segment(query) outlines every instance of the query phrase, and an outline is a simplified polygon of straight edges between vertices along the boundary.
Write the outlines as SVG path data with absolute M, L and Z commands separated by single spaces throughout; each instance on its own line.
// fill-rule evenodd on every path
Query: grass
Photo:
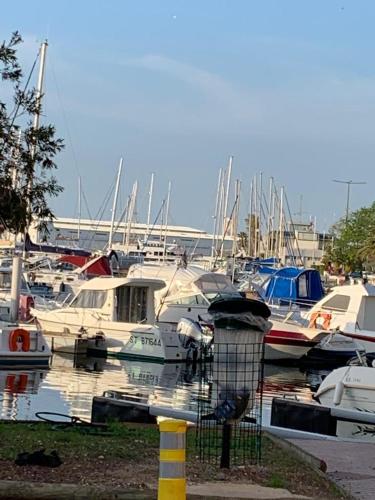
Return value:
M 99 452 L 109 458 L 130 458 L 134 460 L 143 458 L 145 449 L 157 451 L 159 447 L 159 434 L 157 428 L 137 427 L 126 426 L 115 423 L 109 425 L 107 430 L 93 432 L 88 428 L 76 426 L 67 427 L 45 423 L 16 424 L 6 423 L 0 423 L 0 459 L 10 460 L 15 458 L 15 451 L 20 452 L 46 448 L 46 452 L 56 449 L 63 455 L 70 457 L 81 455 L 87 458 L 96 458 Z
M 159 433 L 156 426 L 118 423 L 110 424 L 106 430 L 97 435 L 83 432 L 78 426 L 63 429 L 59 426 L 46 423 L 14 423 L 0 422 L 0 479 L 22 479 L 28 481 L 61 482 L 70 482 L 86 484 L 109 484 L 121 487 L 156 487 L 158 472 Z M 262 461 L 260 465 L 234 467 L 229 470 L 220 469 L 214 465 L 200 462 L 195 444 L 195 430 L 189 430 L 187 442 L 187 477 L 190 482 L 219 481 L 233 481 L 254 483 L 275 488 L 284 488 L 296 493 L 329 499 L 342 498 L 337 490 L 321 475 L 316 472 L 296 456 L 280 448 L 265 436 L 262 439 Z M 13 462 L 19 452 L 34 451 L 45 447 L 47 454 L 56 449 L 64 464 L 56 469 L 49 470 L 42 467 L 17 467 Z
M 280 475 L 276 473 L 272 473 L 269 479 L 267 480 L 266 485 L 267 486 L 274 488 L 286 488 L 286 484 L 284 478 L 280 477 Z

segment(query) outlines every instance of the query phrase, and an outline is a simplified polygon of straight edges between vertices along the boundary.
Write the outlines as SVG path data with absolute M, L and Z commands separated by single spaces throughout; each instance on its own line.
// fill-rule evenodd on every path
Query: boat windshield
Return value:
M 209 293 L 204 293 L 204 295 L 210 303 L 211 303 L 217 300 L 226 299 L 237 297 L 242 297 L 242 295 L 238 292 L 239 293 L 233 292 L 234 293 L 216 292 L 211 292 Z
M 1 272 L 0 275 L 0 289 L 6 290 L 10 290 L 11 288 L 11 273 L 5 272 Z
M 99 290 L 81 290 L 80 292 L 72 302 L 70 307 L 79 308 L 86 308 L 101 309 L 106 301 L 107 295 L 107 291 Z

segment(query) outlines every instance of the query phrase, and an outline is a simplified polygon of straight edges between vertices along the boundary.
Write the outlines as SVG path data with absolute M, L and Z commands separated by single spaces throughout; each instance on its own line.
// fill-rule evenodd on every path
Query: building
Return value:
M 130 224 L 121 222 L 115 223 L 112 238 L 112 247 L 114 248 L 134 251 L 141 248 L 146 240 L 148 243 L 159 242 L 168 247 L 172 246 L 186 252 L 187 256 L 204 257 L 211 257 L 214 237 L 205 231 L 184 226 L 160 225 L 147 226 L 147 224 L 133 222 Z M 111 221 L 93 221 L 86 219 L 79 219 L 59 217 L 47 224 L 49 233 L 48 240 L 52 244 L 81 247 L 91 250 L 107 250 L 111 229 Z M 220 239 L 216 238 L 216 246 L 219 250 L 223 246 L 224 254 L 228 255 L 232 252 L 233 237 L 227 235 L 222 243 Z M 30 233 L 31 239 L 40 243 L 46 237 L 34 228 Z
M 301 263 L 306 267 L 318 266 L 322 264 L 322 260 L 326 248 L 332 241 L 332 236 L 327 234 L 316 231 L 313 224 L 299 223 L 289 223 L 287 229 L 283 232 L 279 247 L 281 251 L 279 256 L 284 265 L 301 265 Z M 278 239 L 278 233 L 275 238 Z

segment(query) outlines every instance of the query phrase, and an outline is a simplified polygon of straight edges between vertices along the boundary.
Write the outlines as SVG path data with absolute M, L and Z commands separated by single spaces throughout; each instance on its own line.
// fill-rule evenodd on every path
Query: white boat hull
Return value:
M 97 321 L 95 326 L 89 317 L 87 323 L 81 324 L 69 322 L 62 323 L 58 321 L 58 315 L 51 311 L 33 311 L 44 332 L 53 352 L 74 353 L 88 351 L 100 351 L 126 358 L 145 358 L 157 361 L 182 361 L 186 358 L 186 354 L 182 347 L 176 332 L 164 332 L 155 326 L 149 325 L 138 325 L 109 321 Z
M 327 332 L 323 332 L 318 329 L 303 327 L 293 323 L 271 319 L 273 325 L 270 332 L 265 337 L 265 360 L 268 361 L 298 360 L 308 353 L 310 349 L 317 345 L 321 339 L 327 335 Z
M 371 367 L 355 366 L 346 366 L 337 369 L 330 373 L 323 381 L 315 395 L 319 402 L 325 406 L 334 407 L 339 407 L 367 412 L 375 413 L 375 369 Z
M 40 368 L 49 366 L 51 351 L 41 331 L 37 330 L 34 325 L 12 324 L 3 321 L 0 325 L 0 368 L 12 368 L 16 369 L 29 368 Z M 29 337 L 29 347 L 27 351 L 23 351 L 23 347 L 20 347 L 16 350 L 11 350 L 10 345 L 10 341 L 11 335 L 14 330 L 27 330 Z

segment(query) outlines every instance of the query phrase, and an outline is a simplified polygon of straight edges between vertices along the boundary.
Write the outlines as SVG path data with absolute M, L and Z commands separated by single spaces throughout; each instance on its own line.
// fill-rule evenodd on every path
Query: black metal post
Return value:
M 223 424 L 222 443 L 221 459 L 220 464 L 220 468 L 230 468 L 230 454 L 231 440 L 232 430 L 232 426 L 233 425 L 225 423 L 227 424 Z

